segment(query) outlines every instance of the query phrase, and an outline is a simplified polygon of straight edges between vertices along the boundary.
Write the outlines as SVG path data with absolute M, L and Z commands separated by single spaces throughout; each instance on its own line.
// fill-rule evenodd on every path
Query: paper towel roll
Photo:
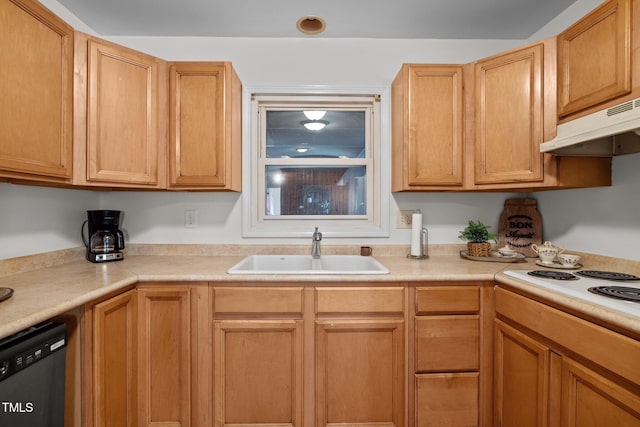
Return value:
M 410 252 L 412 256 L 418 256 L 422 255 L 421 241 L 422 219 L 422 213 L 417 212 L 412 214 L 412 220 L 411 243 L 411 252 Z

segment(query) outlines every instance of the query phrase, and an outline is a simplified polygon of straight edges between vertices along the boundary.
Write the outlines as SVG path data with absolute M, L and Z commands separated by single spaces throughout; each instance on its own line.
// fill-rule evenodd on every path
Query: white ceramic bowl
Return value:
M 517 251 L 516 251 L 512 249 L 503 249 L 502 248 L 498 249 L 499 254 L 506 257 L 512 257 L 517 255 Z

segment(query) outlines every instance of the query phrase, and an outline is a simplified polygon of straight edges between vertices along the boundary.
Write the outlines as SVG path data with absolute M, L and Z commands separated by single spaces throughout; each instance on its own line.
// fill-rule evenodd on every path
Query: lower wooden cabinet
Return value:
M 524 334 L 496 319 L 495 358 L 496 365 L 494 387 L 494 397 L 496 424 L 500 426 L 536 427 L 547 425 L 548 406 L 544 403 L 548 401 L 550 369 L 550 349 Z
M 552 426 L 573 427 L 601 427 L 640 426 L 640 372 L 633 366 L 640 356 L 640 341 L 501 288 L 496 289 L 495 353 L 495 425 L 502 427 Z
M 207 390 L 207 383 L 202 383 L 200 376 L 205 367 L 206 360 L 198 360 L 198 346 L 207 346 L 207 321 L 206 312 L 198 308 L 199 301 L 205 300 L 209 292 L 205 284 L 199 286 L 174 284 L 151 284 L 138 287 L 138 353 L 139 357 L 138 384 L 138 426 L 149 426 L 162 425 L 175 427 L 196 426 L 206 419 L 206 407 L 199 407 L 197 397 L 203 389 Z
M 333 425 L 365 426 L 378 425 L 392 427 L 401 427 L 405 425 L 405 311 L 406 288 L 401 286 L 351 286 L 347 287 L 318 287 L 315 291 L 315 426 L 322 427 Z
M 480 282 L 450 282 L 440 285 L 422 284 L 416 288 L 403 284 L 342 284 L 323 286 L 235 283 L 143 283 L 118 295 L 88 305 L 84 323 L 86 412 L 85 426 L 288 426 L 292 427 L 367 426 L 490 426 L 492 364 L 487 365 L 487 346 L 493 347 L 492 334 L 487 332 L 487 321 L 492 326 L 492 287 Z M 508 346 L 504 360 L 513 358 L 518 363 L 529 362 Z M 520 377 L 512 377 L 515 391 Z
M 303 427 L 304 335 L 303 304 L 304 287 L 236 287 L 215 286 L 211 289 L 213 313 L 213 390 L 214 426 L 220 427 L 228 425 L 257 426 L 270 425 Z
M 270 424 L 275 425 L 302 426 L 303 366 L 303 335 L 302 320 L 287 319 L 279 320 L 247 320 L 223 320 L 214 322 L 214 426 L 234 425 L 255 426 Z
M 137 335 L 138 326 L 137 319 L 137 291 L 131 290 L 94 305 L 85 317 L 85 347 L 86 351 L 85 364 L 85 387 L 88 393 L 86 411 L 87 425 L 96 427 L 119 426 L 137 426 L 138 395 L 137 390 L 138 350 Z
M 413 314 L 413 337 L 410 341 L 409 359 L 412 363 L 409 373 L 413 378 L 409 425 L 422 427 L 451 426 L 474 426 L 491 424 L 491 374 L 486 365 L 490 359 L 491 340 L 487 334 L 488 328 L 485 318 L 491 319 L 491 287 L 478 282 L 450 282 L 439 284 L 423 284 L 415 288 Z
M 319 426 L 338 424 L 354 426 L 364 425 L 404 426 L 405 401 L 404 396 L 405 363 L 404 305 L 406 288 L 401 286 L 383 287 L 288 287 L 274 286 L 256 287 L 212 286 L 214 368 L 213 373 L 214 426 L 238 425 Z
M 629 427 L 635 427 L 640 426 L 640 397 L 637 392 L 632 392 L 613 381 L 587 368 L 583 365 L 569 358 L 563 358 L 562 371 L 562 397 L 561 404 L 562 412 L 561 425 L 569 427 L 591 426 L 614 427 L 622 426 Z
M 316 344 L 316 426 L 340 425 L 372 425 L 376 424 L 400 427 L 404 425 L 404 320 L 381 319 L 361 320 L 336 320 L 321 320 L 317 323 Z
M 168 426 L 177 427 L 206 425 L 208 407 L 199 396 L 208 394 L 208 385 L 205 374 L 209 339 L 206 328 L 206 315 L 200 319 L 208 294 L 207 284 L 148 284 L 90 306 L 85 323 L 85 347 L 86 353 L 85 382 L 88 398 L 86 426 Z

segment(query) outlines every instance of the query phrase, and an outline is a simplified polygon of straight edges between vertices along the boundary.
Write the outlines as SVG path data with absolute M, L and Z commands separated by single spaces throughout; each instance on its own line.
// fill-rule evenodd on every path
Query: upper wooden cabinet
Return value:
M 535 44 L 530 46 L 482 60 L 475 64 L 475 156 L 475 184 L 538 182 L 543 180 L 543 157 L 538 147 L 543 141 L 543 103 L 542 84 L 543 62 L 543 44 Z
M 159 162 L 159 153 L 164 159 L 164 147 L 158 127 L 159 91 L 159 61 L 154 57 L 76 32 L 75 65 L 76 69 L 75 90 L 75 155 L 74 184 L 95 186 L 157 188 L 163 188 L 164 162 Z
M 549 39 L 461 66 L 405 64 L 392 85 L 392 191 L 459 191 L 534 190 L 589 187 L 611 185 L 611 158 L 559 157 L 540 153 L 540 144 L 555 137 L 557 119 L 556 94 L 556 38 Z
M 558 36 L 558 114 L 560 118 L 630 93 L 632 89 L 631 66 L 632 48 L 638 41 L 632 42 L 632 0 L 610 0 L 599 7 Z
M 0 62 L 2 66 L 2 77 L 0 81 L 0 115 L 2 122 L 0 129 L 0 176 L 39 181 L 65 183 L 71 182 L 72 163 L 73 29 L 37 2 L 29 0 L 0 1 Z
M 463 138 L 464 134 L 463 119 L 463 68 L 459 65 L 430 65 L 404 64 L 394 81 L 392 87 L 392 191 L 443 189 L 459 189 L 463 183 Z
M 173 63 L 170 67 L 170 126 L 169 189 L 207 189 L 241 191 L 241 82 L 230 63 L 199 63 Z
M 495 190 L 526 189 L 535 190 L 605 186 L 611 185 L 611 159 L 600 157 L 560 157 L 540 153 L 540 144 L 555 137 L 557 124 L 556 55 L 556 38 L 552 37 L 537 43 L 484 59 L 475 63 L 474 88 L 474 99 L 466 104 L 474 106 L 475 125 L 466 133 L 473 136 L 474 144 L 467 147 L 467 156 L 474 158 L 473 172 L 468 162 L 466 188 L 478 190 Z

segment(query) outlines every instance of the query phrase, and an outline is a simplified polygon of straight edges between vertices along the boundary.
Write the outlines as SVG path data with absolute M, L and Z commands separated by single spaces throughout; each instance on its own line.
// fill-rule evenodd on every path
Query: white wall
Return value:
M 613 187 L 545 192 L 537 194 L 539 210 L 543 213 L 544 231 L 545 238 L 562 247 L 569 248 L 578 248 L 582 251 L 621 257 L 627 259 L 640 260 L 640 249 L 637 244 L 640 240 L 640 199 L 638 190 L 640 186 L 640 153 L 613 158 Z
M 6 183 L 0 183 L 0 259 L 11 258 L 19 256 L 56 250 L 77 247 L 82 245 L 80 231 L 82 223 L 86 218 L 86 210 L 98 208 L 99 202 L 99 194 L 91 191 L 87 191 L 13 185 Z
M 353 88 L 388 86 L 403 62 L 446 63 L 464 63 L 522 45 L 527 41 L 395 40 L 302 38 L 286 39 L 172 38 L 118 37 L 110 40 L 170 60 L 228 60 L 232 62 L 244 84 L 250 86 L 308 86 Z M 94 192 L 24 187 L 0 184 L 0 259 L 81 245 L 78 231 L 88 209 L 117 209 L 126 213 L 122 224 L 131 243 L 266 243 L 260 239 L 242 240 L 241 235 L 241 195 L 226 193 L 182 193 Z M 634 155 L 614 160 L 614 184 L 613 188 L 555 191 L 514 197 L 537 197 L 544 224 L 544 237 L 570 249 L 640 260 L 640 251 L 635 251 L 640 231 L 635 188 L 640 180 L 635 165 L 640 159 Z M 366 243 L 409 244 L 409 231 L 394 229 L 396 208 L 408 209 L 421 208 L 424 213 L 424 224 L 429 228 L 431 243 L 458 243 L 457 233 L 469 219 L 477 219 L 492 225 L 495 232 L 505 199 L 515 195 L 503 193 L 419 193 L 415 194 L 393 194 L 391 198 L 391 235 L 389 239 L 371 239 Z M 530 40 L 536 40 L 555 34 L 598 5 L 599 0 L 579 0 Z M 42 0 L 44 4 L 83 32 L 93 32 L 54 0 Z M 184 213 L 186 209 L 198 209 L 200 228 L 184 229 Z M 335 243 L 361 244 L 360 240 L 343 240 Z M 295 239 L 283 241 L 288 244 L 308 244 Z M 270 238 L 269 243 L 281 243 Z

